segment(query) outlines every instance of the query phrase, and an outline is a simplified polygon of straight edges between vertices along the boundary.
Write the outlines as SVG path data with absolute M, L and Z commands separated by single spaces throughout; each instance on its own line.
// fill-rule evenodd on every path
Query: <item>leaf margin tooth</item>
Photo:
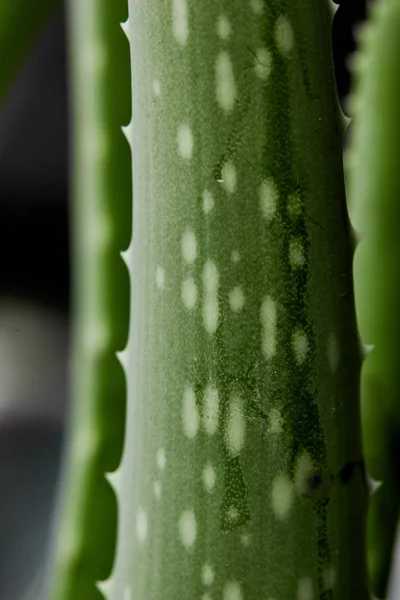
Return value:
M 128 142 L 129 146 L 131 146 L 131 142 L 132 136 L 131 138 L 132 126 L 132 121 L 130 121 L 127 125 L 123 126 L 121 126 L 121 129 Z
M 129 32 L 130 27 L 129 24 L 129 16 L 126 20 L 126 21 L 120 23 L 121 28 L 125 34 L 127 38 L 129 43 L 130 43 Z

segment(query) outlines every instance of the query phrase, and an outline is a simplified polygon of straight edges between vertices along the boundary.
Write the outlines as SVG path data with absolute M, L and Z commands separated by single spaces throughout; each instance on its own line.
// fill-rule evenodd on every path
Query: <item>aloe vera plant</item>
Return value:
M 259 600 L 363 600 L 370 597 L 366 572 L 365 531 L 368 490 L 364 466 L 360 422 L 359 385 L 362 356 L 355 319 L 352 270 L 353 240 L 346 207 L 342 161 L 342 141 L 345 124 L 336 96 L 331 50 L 332 4 L 327 0 L 172 1 L 163 3 L 136 1 L 125 1 L 71 0 L 69 17 L 74 116 L 74 211 L 75 339 L 72 371 L 73 401 L 63 500 L 49 595 L 50 600 Z M 396 485 L 393 457 L 383 439 L 386 426 L 376 407 L 377 391 L 386 379 L 390 389 L 389 414 L 396 415 L 395 331 L 385 347 L 384 310 L 364 301 L 367 268 L 387 225 L 392 233 L 385 250 L 397 249 L 393 227 L 398 180 L 386 178 L 383 160 L 380 173 L 370 164 L 372 195 L 387 186 L 387 214 L 375 236 L 356 215 L 353 226 L 370 234 L 357 250 L 355 270 L 360 332 L 364 342 L 377 345 L 363 366 L 364 432 L 368 468 L 374 478 L 385 482 L 372 498 L 369 545 L 373 586 L 379 596 L 385 588 L 392 541 L 389 529 L 373 527 Z M 388 25 L 381 26 L 374 42 L 383 52 L 374 56 L 375 72 L 387 86 L 385 99 L 399 88 L 394 66 L 377 73 L 382 60 L 398 42 L 383 43 Z M 394 262 L 374 299 L 382 307 L 396 280 Z M 393 96 L 390 100 L 385 146 L 397 149 L 389 118 L 397 124 Z M 349 194 L 361 203 L 365 189 L 359 165 Z M 360 132 L 354 144 L 373 160 Z M 379 119 L 372 120 L 372 139 L 380 140 Z M 399 18 L 395 0 L 386 0 L 393 17 Z M 360 110 L 359 132 L 369 114 Z M 374 96 L 374 117 L 383 98 Z M 377 91 L 373 84 L 357 96 Z M 391 524 L 397 519 L 397 500 Z
M 81 263 L 78 287 L 81 297 L 78 327 L 79 362 L 76 380 L 79 411 L 72 448 L 70 498 L 61 534 L 53 597 L 58 598 L 115 598 L 281 598 L 367 598 L 364 550 L 364 515 L 367 492 L 364 476 L 357 400 L 360 360 L 353 305 L 351 270 L 352 251 L 344 195 L 341 152 L 344 123 L 336 98 L 330 46 L 331 9 L 328 3 L 301 2 L 196 4 L 177 0 L 154 9 L 150 4 L 132 3 L 125 29 L 131 44 L 132 124 L 126 131 L 132 150 L 134 196 L 132 244 L 125 256 L 129 271 L 132 297 L 129 339 L 121 358 L 126 374 L 128 404 L 125 446 L 121 467 L 110 477 L 119 508 L 118 541 L 113 568 L 105 537 L 115 526 L 115 500 L 101 472 L 114 468 L 96 433 L 88 429 L 93 418 L 106 432 L 115 415 L 114 402 L 102 387 L 111 380 L 105 369 L 100 383 L 94 378 L 97 357 L 121 347 L 111 336 L 101 335 L 117 315 L 100 313 L 101 297 L 88 262 Z M 78 256 L 89 258 L 89 247 L 99 265 L 111 243 L 102 211 L 110 197 L 110 212 L 117 218 L 114 189 L 100 185 L 101 159 L 112 156 L 100 117 L 101 83 L 113 75 L 106 58 L 118 50 L 105 46 L 105 23 L 115 26 L 120 14 L 93 2 L 72 4 L 73 47 L 76 53 L 77 171 Z M 77 476 L 87 468 L 86 487 Z M 104 284 L 112 269 L 103 269 Z M 95 588 L 95 580 L 110 578 Z M 120 292 L 117 280 L 112 292 Z

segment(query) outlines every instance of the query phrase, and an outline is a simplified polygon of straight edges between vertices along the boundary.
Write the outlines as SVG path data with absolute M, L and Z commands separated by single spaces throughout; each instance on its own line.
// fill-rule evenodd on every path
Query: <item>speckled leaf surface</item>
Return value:
M 117 549 L 112 576 L 101 588 L 107 600 L 314 600 L 367 600 L 363 530 L 367 495 L 363 465 L 358 400 L 360 357 L 352 296 L 352 252 L 344 192 L 341 152 L 343 125 L 336 98 L 331 52 L 331 7 L 321 0 L 228 0 L 213 1 L 173 0 L 158 2 L 130 1 L 129 20 L 125 27 L 130 40 L 132 68 L 132 123 L 128 133 L 131 142 L 134 186 L 133 241 L 127 256 L 131 283 L 131 316 L 129 340 L 123 359 L 127 375 L 128 401 L 125 448 L 121 465 L 114 482 L 120 511 Z
M 400 492 L 399 481 L 400 383 L 400 355 L 399 350 L 400 328 L 400 264 L 400 115 L 398 105 L 400 93 L 400 4 L 395 0 L 383 0 L 378 2 L 371 15 L 370 23 L 364 28 L 360 38 L 360 50 L 354 65 L 356 82 L 351 105 L 354 120 L 349 153 L 347 157 L 349 192 L 352 222 L 362 237 L 354 257 L 354 267 L 357 319 L 361 338 L 371 347 L 362 368 L 362 424 L 367 468 L 374 480 L 383 483 L 372 496 L 368 527 L 368 549 L 371 580 L 374 591 L 379 598 L 384 597 L 387 585 L 399 512 Z

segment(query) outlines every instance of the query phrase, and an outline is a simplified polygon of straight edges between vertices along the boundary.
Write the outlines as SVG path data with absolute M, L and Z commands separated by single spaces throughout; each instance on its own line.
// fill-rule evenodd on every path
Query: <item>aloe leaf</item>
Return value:
M 112 576 L 100 587 L 107 600 L 175 600 L 179 599 L 268 600 L 363 600 L 368 598 L 364 538 L 367 493 L 362 452 L 358 398 L 360 357 L 352 294 L 352 248 L 345 199 L 342 166 L 342 136 L 345 123 L 338 107 L 331 56 L 331 4 L 320 0 L 219 0 L 175 0 L 159 3 L 131 0 L 127 30 L 131 47 L 132 83 L 132 125 L 129 130 L 132 155 L 134 189 L 133 240 L 128 254 L 132 296 L 129 339 L 126 353 L 128 397 L 125 449 L 115 488 L 120 509 L 117 550 Z
M 54 551 L 55 556 L 49 593 L 49 597 L 55 600 L 95 600 L 103 598 L 96 585 L 97 580 L 107 578 L 112 568 L 117 528 L 117 507 L 115 495 L 104 474 L 116 469 L 120 460 L 124 436 L 126 391 L 125 375 L 117 352 L 123 350 L 127 340 L 129 315 L 129 280 L 128 271 L 120 252 L 128 246 L 131 234 L 132 210 L 131 158 L 129 146 L 120 127 L 128 122 L 130 114 L 129 46 L 119 23 L 128 15 L 124 0 L 71 2 L 68 14 L 73 114 L 73 207 L 72 211 L 74 292 L 73 301 L 73 358 L 71 366 L 71 390 L 72 404 L 68 449 L 64 468 L 65 480 L 61 493 L 59 513 L 60 524 Z
M 0 75 L 0 108 L 5 99 L 6 94 L 36 37 L 58 3 L 57 0 L 37 0 L 33 2 L 25 0 L 1 0 L 0 9 L 0 58 L 1 62 Z
M 400 53 L 400 4 L 395 0 L 381 0 L 373 9 L 369 23 L 360 33 L 360 48 L 354 63 L 355 85 L 351 105 L 354 122 L 352 126 L 350 150 L 347 157 L 348 175 L 348 187 L 352 222 L 361 237 L 354 259 L 355 293 L 358 325 L 363 342 L 371 347 L 362 369 L 362 416 L 364 444 L 367 468 L 373 479 L 382 483 L 371 498 L 371 508 L 368 531 L 368 548 L 371 585 L 379 599 L 385 596 L 390 569 L 394 538 L 398 516 L 400 495 L 398 458 L 399 452 L 400 412 L 400 355 L 398 347 L 400 336 L 400 271 L 398 261 L 400 254 L 399 224 L 400 220 L 400 116 L 398 108 L 398 99 L 400 92 L 400 72 L 398 64 Z

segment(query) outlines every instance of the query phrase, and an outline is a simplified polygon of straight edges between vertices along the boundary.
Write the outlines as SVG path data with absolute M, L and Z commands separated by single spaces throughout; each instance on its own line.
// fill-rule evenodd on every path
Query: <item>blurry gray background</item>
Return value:
M 69 324 L 70 320 L 68 178 L 68 91 L 66 71 L 65 21 L 61 9 L 46 27 L 16 82 L 0 115 L 0 250 L 1 262 L 0 293 L 0 600 L 43 600 L 45 567 L 49 555 L 61 458 L 68 389 Z M 344 103 L 350 87 L 350 79 L 345 58 L 354 50 L 353 25 L 365 18 L 366 0 L 343 0 L 335 17 L 333 32 L 334 56 L 339 96 Z M 400 600 L 400 586 L 393 590 L 390 600 Z M 400 551 L 399 547 L 396 570 L 400 573 Z

